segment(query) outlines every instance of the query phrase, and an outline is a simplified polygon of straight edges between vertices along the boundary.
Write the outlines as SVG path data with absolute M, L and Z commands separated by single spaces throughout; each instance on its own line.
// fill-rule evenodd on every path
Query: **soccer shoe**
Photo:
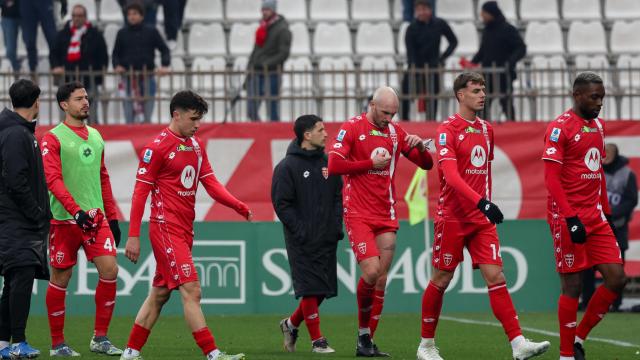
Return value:
M 0 350 L 0 359 L 7 360 L 7 359 L 11 359 L 10 352 L 10 345 L 9 345 Z
M 280 328 L 284 337 L 283 345 L 284 349 L 288 352 L 296 352 L 296 343 L 298 336 L 298 329 L 290 329 L 287 323 L 287 318 L 280 321 Z
M 127 354 L 127 349 L 125 349 L 120 358 L 120 360 L 143 360 L 143 358 L 140 354 L 136 355 Z M 130 348 L 129 351 L 130 352 L 131 352 Z
M 31 347 L 26 341 L 21 343 L 12 344 L 9 351 L 11 359 L 17 359 L 26 358 L 30 359 L 38 357 L 40 355 L 40 351 Z
M 357 340 L 356 357 L 374 357 L 375 355 L 373 344 L 371 340 L 370 334 L 362 334 L 364 335 L 359 335 Z
M 244 360 L 245 358 L 245 354 L 241 353 L 233 355 L 228 354 L 224 353 L 220 353 L 217 357 L 213 358 L 208 357 L 208 360 L 212 360 L 210 359 L 217 360 Z
M 380 351 L 375 343 L 373 343 L 374 357 L 391 357 L 389 353 L 384 352 Z
M 122 355 L 123 351 L 114 346 L 109 340 L 108 338 L 104 337 L 97 342 L 95 337 L 91 339 L 90 346 L 90 351 L 92 352 L 99 353 L 111 356 L 115 356 Z
M 431 345 L 427 346 L 419 346 L 417 352 L 417 360 L 443 360 L 439 353 L 439 349 L 434 345 Z
M 334 353 L 335 351 L 334 349 L 330 347 L 326 339 L 324 338 L 320 338 L 312 343 L 312 352 L 315 353 Z
M 538 343 L 530 341 L 529 339 L 525 339 L 519 347 L 513 350 L 513 360 L 524 360 L 529 359 L 542 354 L 547 351 L 550 345 L 549 341 L 543 341 Z
M 574 343 L 574 347 L 573 345 L 574 351 L 574 359 L 577 360 L 584 360 L 586 359 L 585 355 L 585 351 L 581 343 Z
M 75 351 L 67 345 L 63 343 L 50 350 L 50 357 L 77 357 L 82 356 L 77 352 Z

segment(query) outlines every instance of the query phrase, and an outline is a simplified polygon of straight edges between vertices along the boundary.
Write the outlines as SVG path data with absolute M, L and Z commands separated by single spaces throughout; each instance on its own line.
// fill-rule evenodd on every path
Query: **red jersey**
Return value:
M 379 128 L 367 120 L 365 112 L 352 118 L 343 124 L 334 142 L 331 146 L 330 151 L 349 161 L 359 161 L 371 159 L 378 153 L 385 153 L 392 156 L 388 166 L 383 169 L 371 169 L 363 173 L 346 175 L 343 190 L 344 217 L 361 217 L 397 220 L 395 207 L 396 199 L 394 180 L 396 165 L 402 152 L 406 157 L 411 150 L 405 143 L 406 132 L 396 123 L 391 123 L 385 128 Z
M 604 122 L 599 119 L 585 120 L 575 114 L 572 110 L 568 110 L 548 125 L 544 138 L 545 146 L 542 156 L 542 160 L 555 161 L 562 164 L 561 183 L 569 204 L 584 224 L 595 224 L 606 220 L 602 210 L 601 197 L 602 182 L 604 176 L 601 164 L 602 154 L 604 154 Z M 554 215 L 566 217 L 561 211 L 551 195 L 548 195 L 548 220 L 552 219 Z
M 491 201 L 491 163 L 494 157 L 494 136 L 492 127 L 488 122 L 477 117 L 473 122 L 465 120 L 458 113 L 451 116 L 440 125 L 437 130 L 438 137 L 436 143 L 436 150 L 438 162 L 438 172 L 440 180 L 440 193 L 437 213 L 435 219 L 451 221 L 485 223 L 489 221 L 484 214 L 477 209 L 477 205 L 447 184 L 442 168 L 442 162 L 455 160 L 460 177 L 471 189 L 485 199 Z

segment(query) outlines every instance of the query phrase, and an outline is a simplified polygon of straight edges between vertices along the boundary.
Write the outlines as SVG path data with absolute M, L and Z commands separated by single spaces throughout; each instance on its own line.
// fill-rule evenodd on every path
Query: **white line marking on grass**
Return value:
M 496 322 L 474 320 L 470 319 L 461 318 L 446 316 L 440 316 L 440 319 L 461 323 L 468 324 L 482 325 L 496 327 L 502 328 L 502 325 Z M 588 340 L 601 342 L 610 344 L 622 347 L 640 347 L 639 345 L 632 343 L 610 339 L 605 338 L 593 337 L 589 337 Z M 559 337 L 559 333 L 540 329 L 528 327 L 522 327 L 522 331 L 537 333 L 550 336 Z

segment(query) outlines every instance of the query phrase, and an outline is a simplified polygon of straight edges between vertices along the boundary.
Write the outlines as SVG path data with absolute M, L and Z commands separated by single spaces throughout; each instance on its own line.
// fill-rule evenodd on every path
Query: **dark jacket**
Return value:
M 69 74 L 69 76 L 73 76 L 73 70 L 86 71 L 91 69 L 95 71 L 100 71 L 108 67 L 108 55 L 106 42 L 102 34 L 92 25 L 87 29 L 86 33 L 82 36 L 80 50 L 81 57 L 80 61 L 71 63 L 67 61 L 67 54 L 72 35 L 71 30 L 71 22 L 67 22 L 63 28 L 57 34 L 54 45 L 49 55 L 51 68 L 60 67 L 64 67 Z M 85 77 L 82 82 L 88 87 L 92 86 L 90 77 Z M 102 84 L 102 76 L 96 76 L 93 81 L 98 85 Z
M 8 18 L 19 19 L 20 17 L 19 6 L 19 0 L 0 0 L 1 16 L 4 17 Z
M 616 236 L 620 247 L 623 251 L 628 249 L 628 224 L 631 220 L 634 209 L 638 203 L 638 189 L 635 175 L 628 166 L 629 160 L 625 157 L 617 155 L 612 163 L 603 165 L 606 179 L 607 189 L 610 208 L 613 222 L 616 228 Z
M 140 24 L 134 26 L 128 25 L 119 30 L 117 34 L 112 54 L 112 63 L 113 67 L 122 66 L 127 69 L 141 70 L 144 68 L 151 70 L 155 69 L 155 50 L 159 50 L 161 54 L 161 63 L 163 67 L 169 67 L 171 59 L 170 56 L 170 51 L 160 33 L 155 27 L 144 24 Z
M 48 193 L 40 150 L 38 143 L 34 135 L 36 122 L 28 122 L 16 113 L 5 108 L 0 114 L 0 275 L 13 268 L 23 266 L 36 266 L 36 278 L 43 279 L 48 279 L 49 275 L 47 263 L 47 238 L 49 230 L 49 222 L 51 218 Z
M 424 22 L 414 19 L 408 27 L 405 36 L 405 43 L 407 55 L 407 62 L 409 66 L 422 67 L 426 66 L 431 67 L 437 67 L 445 61 L 453 52 L 457 46 L 458 42 L 457 38 L 446 21 L 440 18 L 433 16 L 429 22 Z M 443 36 L 447 39 L 448 45 L 447 49 L 440 55 L 440 48 L 441 40 Z
M 269 70 L 275 70 L 282 67 L 284 63 L 290 55 L 290 51 L 292 38 L 288 23 L 285 18 L 280 15 L 275 15 L 280 17 L 267 28 L 267 34 L 265 42 L 262 47 L 255 45 L 249 59 L 248 69 L 264 70 L 265 66 Z
M 328 297 L 337 296 L 336 256 L 337 242 L 344 237 L 342 229 L 342 181 L 340 176 L 328 176 L 327 158 L 323 150 L 311 151 L 303 150 L 295 139 L 289 146 L 286 156 L 274 169 L 271 194 L 273 206 L 283 226 L 295 297 L 322 295 Z
M 526 55 L 526 46 L 517 29 L 512 25 L 508 23 L 500 10 L 496 8 L 493 21 L 485 25 L 482 35 L 480 47 L 478 51 L 472 59 L 473 63 L 480 64 L 484 67 L 490 67 L 495 65 L 497 67 L 508 67 L 511 79 L 516 79 L 516 74 L 515 69 L 516 63 Z

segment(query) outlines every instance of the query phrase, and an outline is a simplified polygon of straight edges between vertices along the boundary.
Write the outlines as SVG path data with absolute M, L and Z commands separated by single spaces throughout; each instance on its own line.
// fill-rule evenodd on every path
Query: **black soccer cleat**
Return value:
M 371 340 L 370 334 L 362 334 L 364 335 L 359 335 L 357 340 L 356 357 L 374 357 L 375 355 L 374 346 Z
M 584 348 L 583 348 L 582 344 L 576 342 L 573 347 L 574 351 L 574 359 L 577 360 L 584 360 L 586 359 L 585 354 Z
M 380 351 L 375 343 L 373 343 L 374 355 L 374 357 L 390 357 L 392 356 L 388 353 Z

